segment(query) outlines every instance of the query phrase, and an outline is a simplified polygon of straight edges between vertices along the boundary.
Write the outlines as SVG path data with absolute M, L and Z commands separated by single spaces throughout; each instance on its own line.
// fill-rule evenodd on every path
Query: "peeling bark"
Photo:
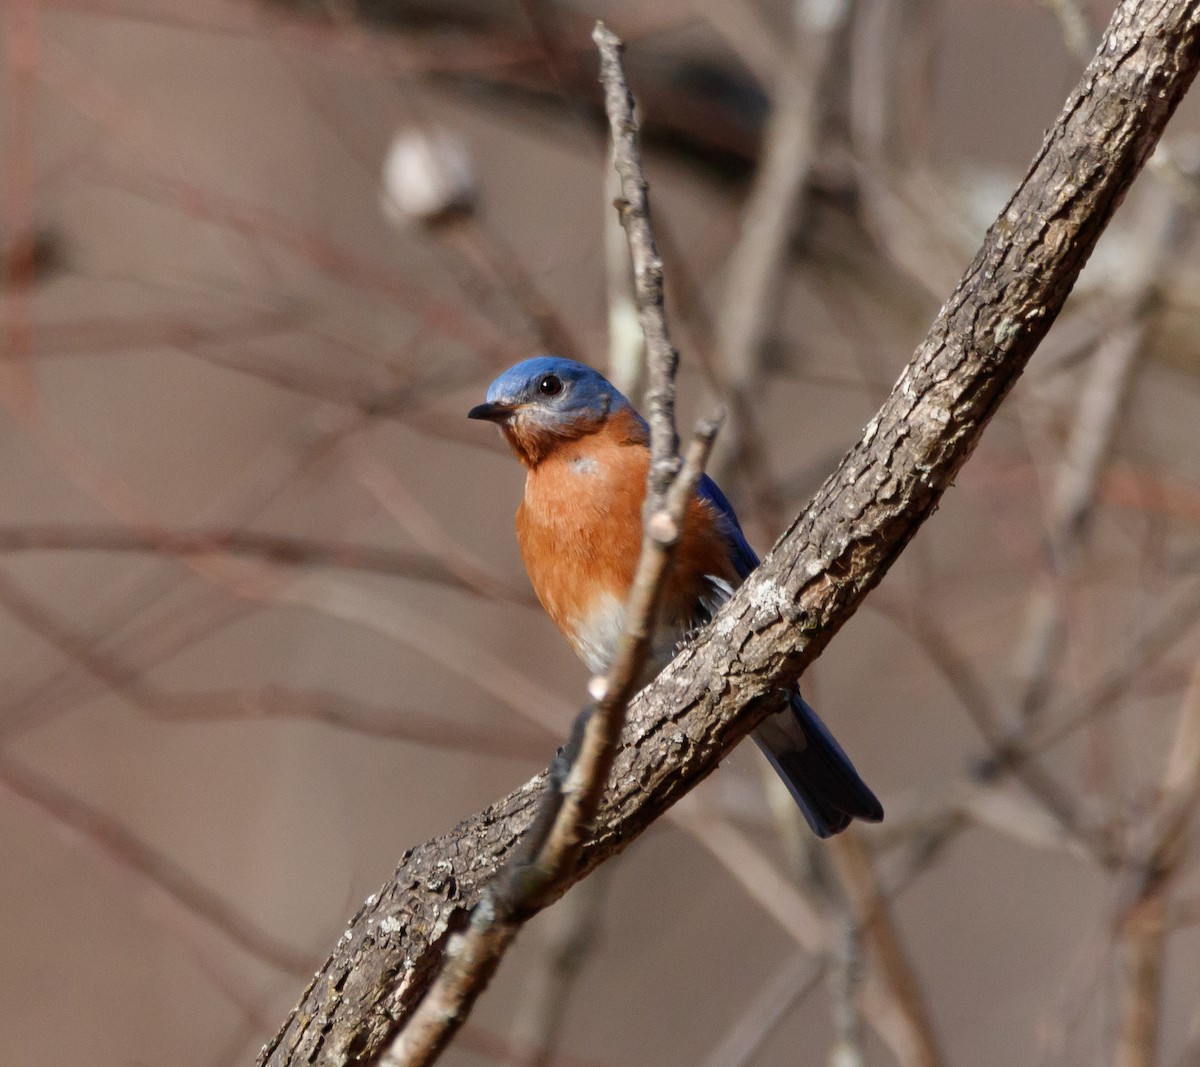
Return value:
M 1200 6 L 1191 0 L 1156 3 L 1126 0 L 1118 7 L 1105 38 L 1020 185 L 885 404 L 837 470 L 721 613 L 632 704 L 606 800 L 578 864 L 577 878 L 620 850 L 709 772 L 777 703 L 779 687 L 799 675 L 856 609 L 933 510 L 1061 308 L 1096 241 L 1156 142 L 1200 64 Z M 460 924 L 529 821 L 541 782 L 539 777 L 452 830 L 405 853 L 389 885 L 362 906 L 328 960 L 259 1060 L 264 1066 L 369 1064 L 409 1013 L 439 969 L 446 936 Z

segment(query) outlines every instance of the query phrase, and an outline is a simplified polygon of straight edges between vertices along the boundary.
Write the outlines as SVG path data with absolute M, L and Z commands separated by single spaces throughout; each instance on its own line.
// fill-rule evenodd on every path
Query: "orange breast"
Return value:
M 641 515 L 649 453 L 643 444 L 630 442 L 626 434 L 602 431 L 562 445 L 528 473 L 524 498 L 516 516 L 518 543 L 534 589 L 551 618 L 589 665 L 597 669 L 583 646 L 595 643 L 596 613 L 607 603 L 624 604 L 635 573 L 642 538 Z M 682 538 L 666 589 L 661 619 L 671 646 L 694 622 L 698 600 L 708 587 L 707 575 L 715 575 L 735 585 L 739 580 L 729 562 L 727 542 L 715 523 L 716 513 L 710 503 L 694 496 L 687 510 Z M 606 641 L 611 635 L 611 625 L 604 626 Z M 580 631 L 589 627 L 594 633 L 586 637 Z
M 516 516 L 518 543 L 534 589 L 552 620 L 569 638 L 598 598 L 608 593 L 623 601 L 633 580 L 641 542 L 641 510 L 649 451 L 637 445 L 619 445 L 602 433 L 564 445 L 527 474 L 525 494 Z

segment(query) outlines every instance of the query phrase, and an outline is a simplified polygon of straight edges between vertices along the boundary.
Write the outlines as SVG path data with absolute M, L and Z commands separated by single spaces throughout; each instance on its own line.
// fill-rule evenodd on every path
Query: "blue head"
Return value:
M 560 357 L 540 356 L 517 363 L 504 372 L 489 385 L 486 402 L 471 409 L 467 417 L 497 422 L 519 458 L 529 466 L 535 466 L 561 443 L 577 439 L 600 429 L 615 416 L 632 419 L 634 424 L 641 426 L 641 420 L 623 394 L 598 372 L 578 362 Z

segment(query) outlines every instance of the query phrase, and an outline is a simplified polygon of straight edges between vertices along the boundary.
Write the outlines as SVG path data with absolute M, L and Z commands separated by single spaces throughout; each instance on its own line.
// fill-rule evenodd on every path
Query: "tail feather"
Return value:
M 789 789 L 813 831 L 822 839 L 845 830 L 854 817 L 876 823 L 883 818 L 883 808 L 871 789 L 864 783 L 845 753 L 816 713 L 796 693 L 791 707 L 767 720 L 754 732 L 756 742 Z

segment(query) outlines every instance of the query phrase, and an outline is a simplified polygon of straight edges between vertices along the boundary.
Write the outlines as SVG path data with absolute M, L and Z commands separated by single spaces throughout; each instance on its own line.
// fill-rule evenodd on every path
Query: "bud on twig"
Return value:
M 396 134 L 383 165 L 381 203 L 384 213 L 396 223 L 415 222 L 426 225 L 435 225 L 457 215 L 468 214 L 474 209 L 477 190 L 466 145 L 462 138 L 446 130 L 412 127 Z

